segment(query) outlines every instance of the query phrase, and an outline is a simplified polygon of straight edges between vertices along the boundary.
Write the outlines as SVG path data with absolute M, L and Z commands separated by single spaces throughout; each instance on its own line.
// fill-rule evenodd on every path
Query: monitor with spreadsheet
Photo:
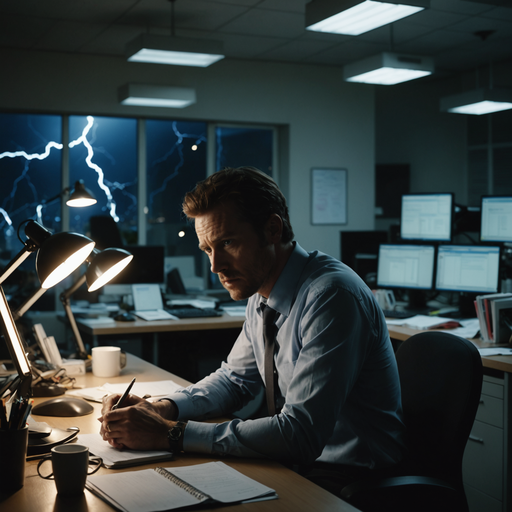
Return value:
M 402 240 L 435 241 L 442 241 L 447 242 L 451 241 L 452 231 L 452 222 L 454 203 L 452 193 L 434 193 L 432 194 L 406 194 L 402 196 L 401 221 L 401 231 L 400 235 Z
M 440 245 L 438 249 L 436 284 L 435 289 L 440 290 L 473 293 L 493 293 L 498 292 L 499 284 L 499 274 L 500 248 L 496 246 L 460 245 Z
M 434 271 L 435 253 L 435 246 L 422 245 L 381 244 L 379 250 L 377 281 L 377 286 L 385 288 L 403 288 L 423 290 L 428 290 L 432 288 Z
M 512 242 L 512 196 L 483 196 L 481 202 L 481 221 L 480 240 L 483 242 Z

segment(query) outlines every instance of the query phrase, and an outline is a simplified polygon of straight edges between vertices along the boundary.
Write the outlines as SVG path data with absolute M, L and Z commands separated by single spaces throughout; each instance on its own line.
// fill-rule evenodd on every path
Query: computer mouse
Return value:
M 72 417 L 88 415 L 93 412 L 94 408 L 92 405 L 81 399 L 72 397 L 56 397 L 58 398 L 50 399 L 35 406 L 32 410 L 33 415 L 49 416 L 64 417 Z
M 124 314 L 119 314 L 114 317 L 114 320 L 117 321 L 125 322 L 130 321 L 135 321 L 135 317 L 128 313 L 122 313 Z

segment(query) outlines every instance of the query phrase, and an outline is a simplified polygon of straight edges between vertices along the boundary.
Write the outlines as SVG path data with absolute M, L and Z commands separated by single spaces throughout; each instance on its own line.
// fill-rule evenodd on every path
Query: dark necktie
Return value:
M 277 330 L 275 324 L 275 320 L 277 312 L 266 305 L 263 309 L 263 333 L 265 345 L 264 361 L 265 379 L 267 405 L 269 416 L 273 416 L 276 412 L 275 399 L 275 386 L 277 373 L 275 369 L 274 358 L 275 340 Z

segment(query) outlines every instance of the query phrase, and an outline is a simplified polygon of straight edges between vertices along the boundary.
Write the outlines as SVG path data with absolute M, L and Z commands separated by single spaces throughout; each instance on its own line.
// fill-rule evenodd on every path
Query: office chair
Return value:
M 462 461 L 465 448 L 479 404 L 483 373 L 480 354 L 474 345 L 467 340 L 445 332 L 423 332 L 413 336 L 401 344 L 396 354 L 401 386 L 404 422 L 407 429 L 406 439 L 407 453 L 403 461 L 395 467 L 379 474 L 379 477 L 355 482 L 342 489 L 341 498 L 365 512 L 374 511 L 431 511 L 468 512 L 468 506 L 463 487 L 462 474 Z

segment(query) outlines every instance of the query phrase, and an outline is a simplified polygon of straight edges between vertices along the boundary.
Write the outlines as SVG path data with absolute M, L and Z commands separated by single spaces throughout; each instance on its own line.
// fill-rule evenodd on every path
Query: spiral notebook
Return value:
M 86 485 L 89 490 L 122 512 L 140 512 L 163 511 L 203 504 L 221 504 L 268 500 L 278 498 L 274 490 L 246 476 L 222 462 L 211 462 L 192 466 L 148 469 L 119 473 L 89 476 Z

